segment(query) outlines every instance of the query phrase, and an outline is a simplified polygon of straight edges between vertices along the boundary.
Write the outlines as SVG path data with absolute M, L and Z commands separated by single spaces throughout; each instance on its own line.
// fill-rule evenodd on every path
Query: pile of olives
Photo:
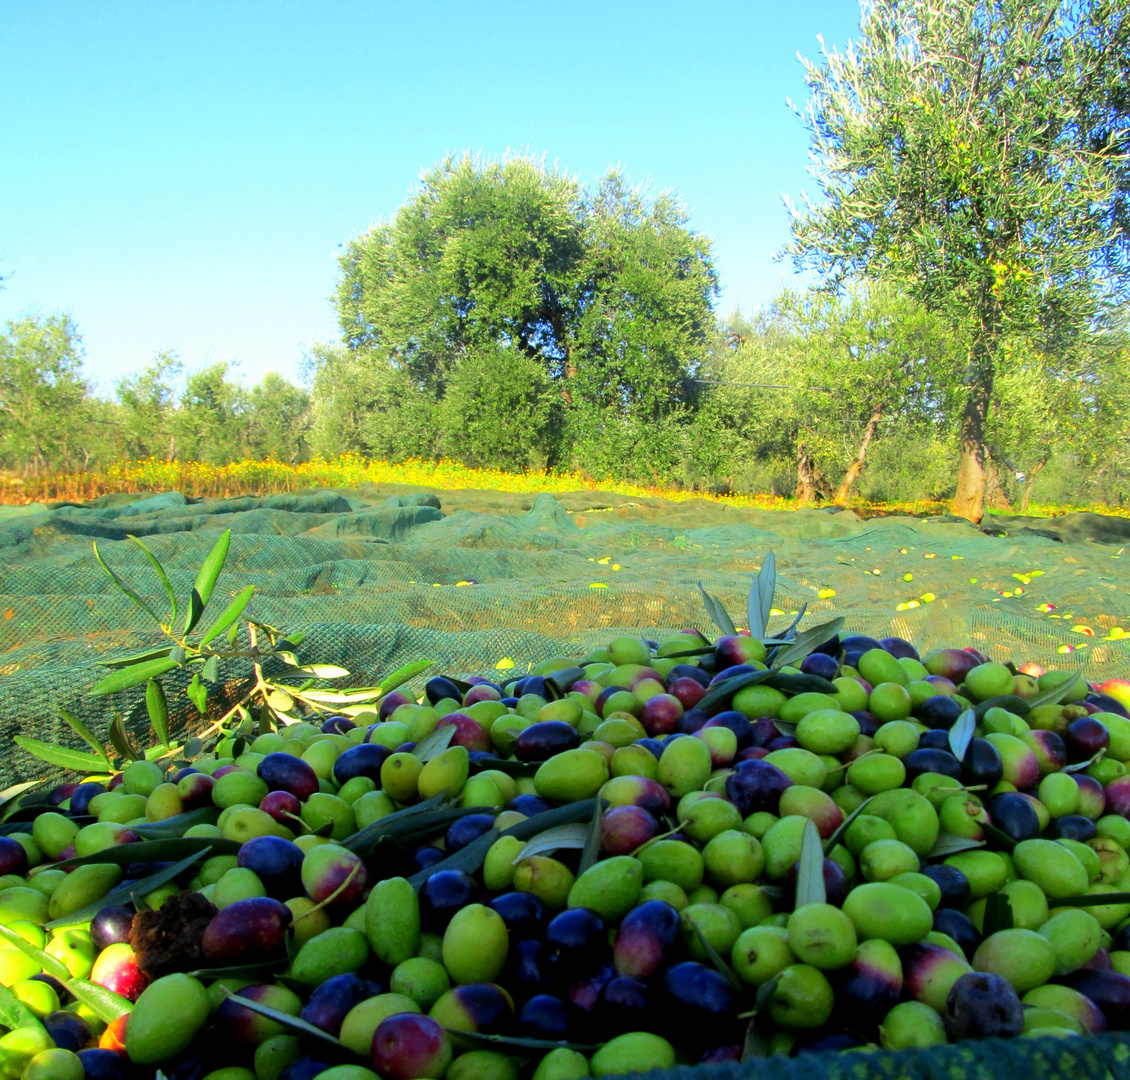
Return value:
M 774 654 L 758 639 L 736 633 L 711 643 L 690 630 L 662 642 L 620 637 L 584 657 L 547 661 L 512 681 L 430 679 L 421 698 L 394 690 L 372 712 L 316 717 L 253 738 L 227 737 L 185 767 L 136 760 L 107 782 L 67 783 L 9 816 L 0 836 L 0 1026 L 0 1080 L 373 1080 L 577 1080 L 687 1063 L 749 1060 L 750 1056 L 921 1047 L 992 1036 L 1079 1036 L 1130 1025 L 1130 685 L 1114 679 L 1096 689 L 1072 673 L 994 662 L 974 649 L 938 649 L 921 657 L 908 641 L 837 635 L 765 676 Z

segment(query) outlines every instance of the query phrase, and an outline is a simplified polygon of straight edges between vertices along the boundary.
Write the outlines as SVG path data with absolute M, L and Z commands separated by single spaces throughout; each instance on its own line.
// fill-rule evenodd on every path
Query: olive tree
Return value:
M 1105 302 L 1125 288 L 1127 168 L 1127 96 L 1119 81 L 1127 38 L 1126 0 L 1091 0 L 1043 5 L 1016 0 L 872 0 L 863 6 L 859 40 L 842 51 L 825 49 L 819 62 L 803 60 L 810 99 L 801 116 L 810 133 L 814 175 L 823 198 L 790 206 L 792 237 L 787 249 L 800 267 L 815 270 L 833 289 L 853 274 L 891 282 L 946 319 L 967 343 L 967 364 L 960 381 L 959 459 L 954 512 L 979 521 L 985 493 L 989 412 L 1006 342 L 1024 338 L 1053 353 L 1090 332 Z

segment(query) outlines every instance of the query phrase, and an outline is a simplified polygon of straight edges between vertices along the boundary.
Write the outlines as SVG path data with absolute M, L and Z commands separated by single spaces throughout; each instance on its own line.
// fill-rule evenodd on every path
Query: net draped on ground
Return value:
M 923 650 L 940 645 L 974 645 L 995 657 L 1081 670 L 1091 680 L 1130 676 L 1130 638 L 1111 640 L 1111 630 L 1130 623 L 1130 520 L 1078 513 L 1051 520 L 988 517 L 980 529 L 956 518 L 860 518 L 849 510 L 758 511 L 704 500 L 673 502 L 587 492 L 539 496 L 480 491 L 433 492 L 386 486 L 357 490 L 191 501 L 176 493 L 107 496 L 85 505 L 0 507 L 0 738 L 9 750 L 0 761 L 0 784 L 44 776 L 44 767 L 10 743 L 16 733 L 82 747 L 56 714 L 59 706 L 72 709 L 103 736 L 116 709 L 139 734 L 147 728 L 142 689 L 96 699 L 88 691 L 106 671 L 98 661 L 160 643 L 150 623 L 96 564 L 90 544 L 161 613 L 168 607 L 165 593 L 142 553 L 125 536 L 140 535 L 164 565 L 180 598 L 187 596 L 197 569 L 223 528 L 233 532 L 229 558 L 204 624 L 244 585 L 255 584 L 254 616 L 308 636 L 299 653 L 304 662 L 336 662 L 350 669 L 352 683 L 370 685 L 408 660 L 434 659 L 437 673 L 502 675 L 551 656 L 580 653 L 622 632 L 657 637 L 691 625 L 712 632 L 695 582 L 720 597 L 741 626 L 751 576 L 771 549 L 777 558 L 777 629 L 807 601 L 806 625 L 843 614 L 849 632 L 904 636 Z M 191 708 L 174 677 L 170 681 L 170 708 L 188 717 Z M 213 717 L 235 684 L 210 687 Z M 1072 628 L 1090 626 L 1093 638 Z

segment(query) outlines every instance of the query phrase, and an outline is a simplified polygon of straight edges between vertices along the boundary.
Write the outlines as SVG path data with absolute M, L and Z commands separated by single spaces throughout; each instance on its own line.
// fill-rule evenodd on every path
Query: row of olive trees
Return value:
M 95 468 L 116 460 L 155 457 L 220 463 L 245 457 L 301 461 L 309 455 L 310 406 L 308 392 L 271 373 L 250 389 L 230 378 L 229 365 L 221 363 L 188 372 L 172 352 L 160 352 L 141 372 L 119 379 L 109 400 L 94 393 L 83 366 L 82 339 L 74 322 L 65 315 L 29 316 L 9 322 L 0 334 L 0 467 L 26 475 Z

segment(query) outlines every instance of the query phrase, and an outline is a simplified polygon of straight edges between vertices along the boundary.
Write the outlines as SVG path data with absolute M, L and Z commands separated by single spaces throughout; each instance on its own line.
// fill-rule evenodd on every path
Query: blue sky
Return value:
M 807 139 L 785 100 L 804 101 L 798 52 L 817 54 L 817 35 L 842 45 L 859 26 L 857 0 L 804 0 L 798 3 L 547 3 L 177 2 L 96 3 L 7 0 L 0 12 L 0 275 L 0 321 L 31 311 L 67 310 L 84 335 L 88 369 L 103 390 L 162 348 L 175 348 L 190 367 L 230 359 L 248 382 L 272 369 L 295 379 L 305 347 L 336 332 L 330 302 L 339 244 L 404 203 L 419 172 L 452 151 L 533 150 L 590 184 L 612 163 L 624 166 L 633 180 L 677 189 L 693 211 L 692 226 L 714 237 L 726 309 L 759 306 L 772 296 L 792 267 L 772 260 L 788 235 L 781 195 L 807 189 Z

